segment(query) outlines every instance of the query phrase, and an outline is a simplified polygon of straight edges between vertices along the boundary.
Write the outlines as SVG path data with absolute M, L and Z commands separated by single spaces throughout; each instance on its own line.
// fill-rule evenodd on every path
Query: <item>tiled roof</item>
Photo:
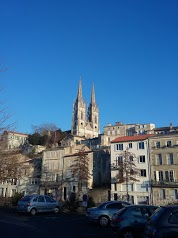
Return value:
M 123 142 L 134 141 L 139 141 L 147 139 L 151 136 L 153 136 L 153 134 L 145 134 L 143 135 L 129 136 L 127 136 L 119 137 L 111 141 L 111 143 Z

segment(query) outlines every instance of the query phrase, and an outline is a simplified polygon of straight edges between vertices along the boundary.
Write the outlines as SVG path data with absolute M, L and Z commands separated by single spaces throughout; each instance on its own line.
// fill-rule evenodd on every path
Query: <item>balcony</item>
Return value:
M 55 188 L 61 186 L 61 181 L 41 181 L 40 183 L 40 187 L 48 187 Z
M 153 187 L 157 187 L 172 188 L 177 188 L 178 186 L 178 181 L 171 181 L 173 182 L 164 180 L 162 181 L 156 181 L 152 180 L 151 182 L 151 186 Z

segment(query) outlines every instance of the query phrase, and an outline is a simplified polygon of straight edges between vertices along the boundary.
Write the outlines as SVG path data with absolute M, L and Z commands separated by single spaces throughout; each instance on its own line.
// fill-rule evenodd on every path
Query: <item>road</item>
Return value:
M 40 214 L 35 216 L 23 215 L 18 215 L 14 209 L 4 208 L 0 208 L 0 237 L 10 238 L 17 237 L 22 238 L 20 237 L 29 238 L 40 238 L 42 237 L 47 238 L 56 237 L 69 238 L 67 237 L 76 238 L 106 238 L 110 237 L 111 238 L 115 238 L 115 235 L 112 234 L 110 227 L 103 228 L 98 226 L 94 224 L 91 224 L 87 222 L 84 214 L 78 214 L 62 213 L 57 215 L 51 214 Z

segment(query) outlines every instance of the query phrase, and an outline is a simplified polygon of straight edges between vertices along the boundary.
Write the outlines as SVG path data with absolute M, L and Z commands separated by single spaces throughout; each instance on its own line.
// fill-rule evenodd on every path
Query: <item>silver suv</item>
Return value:
M 25 196 L 18 201 L 17 208 L 17 212 L 22 213 L 29 213 L 32 215 L 36 215 L 36 213 L 45 212 L 54 212 L 55 214 L 59 213 L 61 208 L 61 204 L 55 200 L 51 197 L 47 195 L 27 195 L 29 196 Z

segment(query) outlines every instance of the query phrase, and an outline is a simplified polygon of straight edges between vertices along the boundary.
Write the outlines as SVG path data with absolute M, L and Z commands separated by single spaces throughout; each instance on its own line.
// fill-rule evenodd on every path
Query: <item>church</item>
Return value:
M 92 85 L 91 98 L 88 108 L 87 107 L 85 100 L 83 99 L 82 92 L 82 82 L 80 78 L 77 96 L 75 101 L 73 105 L 72 124 L 71 133 L 73 135 L 84 137 L 87 139 L 91 139 L 97 137 L 100 132 L 99 127 L 99 111 L 98 107 L 96 103 L 95 96 L 94 84 Z

